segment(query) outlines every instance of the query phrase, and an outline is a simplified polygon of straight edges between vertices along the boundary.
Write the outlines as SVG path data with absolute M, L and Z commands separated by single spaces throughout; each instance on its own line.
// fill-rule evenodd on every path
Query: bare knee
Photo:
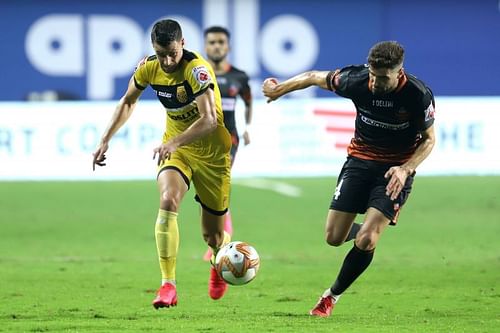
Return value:
M 378 233 L 372 232 L 361 232 L 361 231 L 357 234 L 356 238 L 355 243 L 358 248 L 362 250 L 367 251 L 373 250 L 376 246 L 377 241 L 379 237 Z
M 341 237 L 341 235 L 336 234 L 332 232 L 327 232 L 326 235 L 326 242 L 331 246 L 337 247 L 341 245 L 345 242 L 345 236 L 343 237 Z
M 180 204 L 181 199 L 180 195 L 167 190 L 165 190 L 161 192 L 160 199 L 160 207 L 165 210 L 175 212 L 177 212 Z

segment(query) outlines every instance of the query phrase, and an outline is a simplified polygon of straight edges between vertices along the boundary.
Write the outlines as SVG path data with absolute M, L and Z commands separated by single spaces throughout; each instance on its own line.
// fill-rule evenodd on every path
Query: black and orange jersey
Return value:
M 434 121 L 434 99 L 432 91 L 420 80 L 410 74 L 403 74 L 397 87 L 393 92 L 382 95 L 373 94 L 370 87 L 369 73 L 367 64 L 366 65 L 350 66 L 328 73 L 327 84 L 329 88 L 340 96 L 352 99 L 356 109 L 355 132 L 348 149 L 348 155 L 364 159 L 392 163 L 404 163 L 413 155 L 422 138 L 421 133 L 431 126 Z
M 199 118 L 199 112 L 195 98 L 203 93 L 208 89 L 214 90 L 218 126 L 224 127 L 221 99 L 219 88 L 211 65 L 197 53 L 183 50 L 183 57 L 176 70 L 171 73 L 165 73 L 161 68 L 158 60 L 155 55 L 146 58 L 138 65 L 134 74 L 134 81 L 137 88 L 143 90 L 149 85 L 154 89 L 158 98 L 166 110 L 167 114 L 166 134 L 168 138 L 175 136 L 186 130 L 191 124 Z
M 235 109 L 237 96 L 240 96 L 247 106 L 251 99 L 251 90 L 249 84 L 249 79 L 246 73 L 231 65 L 228 68 L 224 73 L 216 75 L 222 98 L 222 107 L 224 115 L 224 122 L 226 127 L 229 131 L 234 133 L 237 132 L 236 124 Z

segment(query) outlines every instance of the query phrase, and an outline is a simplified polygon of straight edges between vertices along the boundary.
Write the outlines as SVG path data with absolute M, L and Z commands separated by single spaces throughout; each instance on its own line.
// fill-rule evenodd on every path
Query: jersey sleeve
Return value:
M 140 61 L 136 67 L 133 77 L 134 77 L 134 82 L 137 89 L 144 90 L 150 83 L 150 81 L 147 68 L 147 61 L 148 57 L 145 57 Z
M 423 132 L 434 124 L 434 112 L 435 106 L 434 97 L 431 90 L 425 86 L 425 92 L 423 92 L 415 103 L 416 113 L 415 119 L 416 121 L 416 129 L 421 132 Z
M 425 130 L 433 125 L 434 121 L 435 107 L 435 103 L 433 94 L 431 90 L 427 88 L 425 93 L 421 99 L 419 107 L 418 117 L 417 122 L 418 130 L 424 131 Z
M 328 89 L 332 91 L 341 96 L 349 98 L 350 97 L 349 88 L 349 80 L 351 69 L 351 67 L 345 67 L 347 68 L 338 69 L 334 71 L 330 71 L 327 76 L 327 83 Z
M 194 96 L 196 97 L 204 93 L 208 88 L 214 88 L 215 77 L 212 77 L 211 72 L 204 62 L 197 59 L 190 62 L 185 71 L 185 77 L 191 87 Z

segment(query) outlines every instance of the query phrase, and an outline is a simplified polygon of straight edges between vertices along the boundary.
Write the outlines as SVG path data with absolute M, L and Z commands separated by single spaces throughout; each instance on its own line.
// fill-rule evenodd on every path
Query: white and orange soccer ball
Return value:
M 255 248 L 247 243 L 239 241 L 233 241 L 222 247 L 218 252 L 215 259 L 215 268 L 220 276 L 228 283 L 232 285 L 243 285 L 248 283 L 256 277 L 260 264 L 260 258 Z

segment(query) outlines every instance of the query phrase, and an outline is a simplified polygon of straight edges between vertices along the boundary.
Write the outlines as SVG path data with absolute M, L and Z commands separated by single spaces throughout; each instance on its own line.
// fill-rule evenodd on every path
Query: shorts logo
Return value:
M 206 83 L 211 81 L 211 79 L 208 71 L 206 67 L 204 66 L 197 66 L 199 67 L 194 67 L 192 71 L 193 75 L 200 85 L 205 85 Z
M 185 86 L 179 86 L 178 85 L 176 94 L 177 100 L 182 103 L 183 103 L 187 102 L 188 98 L 187 93 L 184 87 Z
M 338 199 L 341 194 L 341 188 L 343 183 L 343 179 L 341 179 L 336 188 L 334 194 L 334 200 L 338 200 Z

